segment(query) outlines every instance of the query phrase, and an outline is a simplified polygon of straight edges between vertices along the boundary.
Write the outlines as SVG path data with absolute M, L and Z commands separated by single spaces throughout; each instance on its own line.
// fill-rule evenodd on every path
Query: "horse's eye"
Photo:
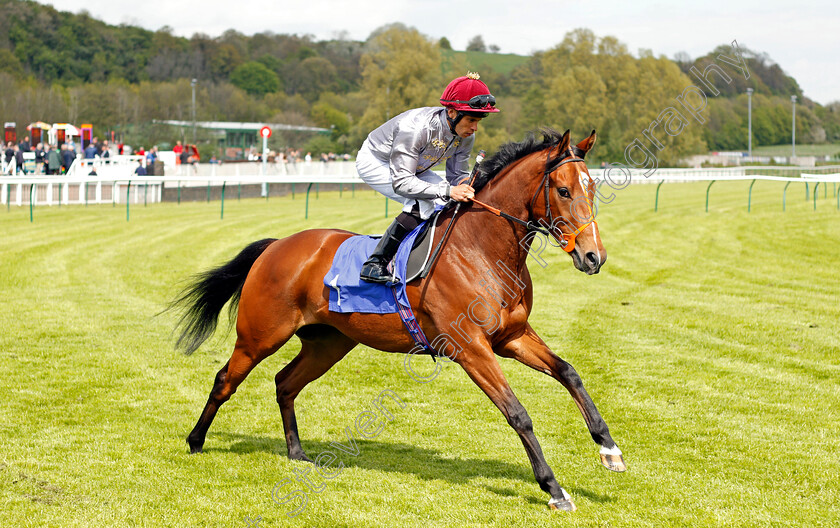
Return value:
M 568 189 L 566 187 L 562 187 L 557 189 L 559 195 L 564 198 L 570 198 L 571 196 Z

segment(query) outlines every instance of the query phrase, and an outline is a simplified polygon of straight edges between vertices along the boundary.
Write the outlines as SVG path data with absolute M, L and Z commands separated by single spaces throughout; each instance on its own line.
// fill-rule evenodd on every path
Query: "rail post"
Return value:
M 751 211 L 751 194 L 753 186 L 756 180 L 757 179 L 753 179 L 751 183 L 749 188 L 748 201 L 748 213 L 752 212 Z
M 305 213 L 305 219 L 308 219 L 309 197 L 311 188 L 312 188 L 313 182 L 310 182 L 307 188 L 306 196 Z
M 664 180 L 663 180 L 657 185 L 656 189 L 655 204 L 655 212 L 658 212 L 658 206 L 659 194 L 660 188 L 664 182 Z
M 224 214 L 224 203 L 225 195 L 226 181 L 223 181 L 223 183 L 221 193 L 221 208 L 220 219 L 223 220 Z
M 815 212 L 816 210 L 816 204 L 818 188 L 820 182 L 815 182 L 815 184 L 813 196 L 813 208 Z
M 33 191 L 35 187 L 36 183 L 32 183 L 31 185 L 30 183 L 29 203 L 30 207 L 30 223 L 34 223 L 33 206 Z
M 707 188 L 706 195 L 706 204 L 705 211 L 708 212 L 709 200 L 709 195 L 710 189 L 712 185 L 717 180 L 712 180 L 709 184 Z
M 128 180 L 127 188 L 126 193 L 126 221 L 128 222 L 130 219 L 130 211 L 129 213 L 130 205 L 130 192 L 131 180 Z
M 789 181 L 788 181 L 785 186 L 783 190 L 783 213 L 786 209 L 786 193 L 788 186 L 793 182 Z

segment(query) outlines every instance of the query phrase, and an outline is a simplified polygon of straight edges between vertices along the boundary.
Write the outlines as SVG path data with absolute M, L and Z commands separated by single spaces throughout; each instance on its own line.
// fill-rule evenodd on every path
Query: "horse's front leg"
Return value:
M 538 441 L 533 431 L 532 422 L 527 412 L 513 393 L 495 357 L 488 348 L 459 354 L 456 360 L 472 379 L 501 411 L 510 425 L 520 437 L 532 466 L 536 480 L 542 490 L 550 494 L 549 506 L 553 509 L 571 511 L 577 509 L 568 493 L 559 485 L 545 459 Z
M 603 466 L 613 471 L 622 472 L 627 469 L 622 454 L 610 434 L 609 429 L 583 385 L 581 378 L 571 365 L 554 354 L 528 324 L 523 335 L 500 345 L 495 348 L 495 352 L 502 357 L 510 357 L 536 370 L 549 375 L 556 379 L 569 391 L 582 414 L 593 440 L 600 446 L 600 455 Z

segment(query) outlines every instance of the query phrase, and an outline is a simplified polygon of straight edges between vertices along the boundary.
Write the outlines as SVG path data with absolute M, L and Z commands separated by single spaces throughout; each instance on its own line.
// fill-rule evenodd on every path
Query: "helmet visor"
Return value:
M 473 97 L 467 101 L 459 100 L 441 100 L 442 103 L 447 103 L 466 104 L 471 108 L 478 110 L 485 108 L 488 106 L 495 107 L 496 103 L 495 97 L 491 94 L 481 94 Z

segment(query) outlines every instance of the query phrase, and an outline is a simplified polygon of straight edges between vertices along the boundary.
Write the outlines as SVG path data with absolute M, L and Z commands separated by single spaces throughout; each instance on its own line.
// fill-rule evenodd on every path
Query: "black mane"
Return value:
M 503 144 L 495 154 L 482 162 L 474 183 L 473 187 L 477 192 L 488 183 L 506 167 L 518 160 L 530 154 L 548 149 L 559 144 L 564 134 L 549 128 L 542 128 L 541 132 L 543 136 L 541 142 L 533 132 L 529 133 L 525 140 L 519 143 L 511 142 Z M 564 152 L 554 158 L 549 162 L 551 166 L 568 156 Z M 583 158 L 585 153 L 572 144 L 572 151 L 576 156 Z

